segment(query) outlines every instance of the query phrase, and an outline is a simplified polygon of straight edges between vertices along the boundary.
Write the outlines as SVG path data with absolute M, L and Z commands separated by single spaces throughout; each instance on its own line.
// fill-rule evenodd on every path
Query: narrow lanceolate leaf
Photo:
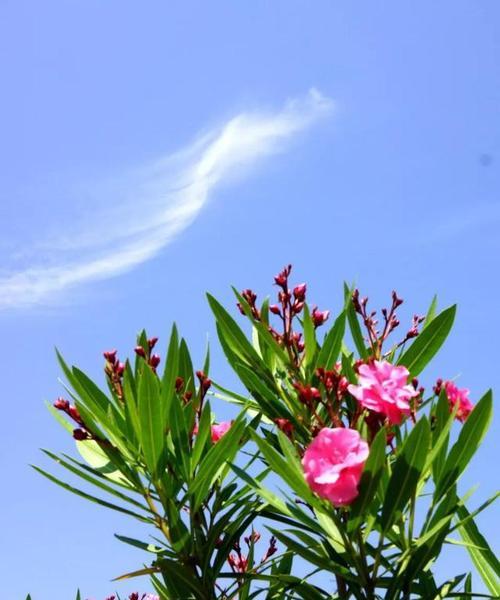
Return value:
M 306 368 L 310 367 L 314 368 L 314 361 L 317 350 L 317 345 L 315 329 L 307 304 L 305 304 L 304 307 L 303 326 L 305 347 L 305 358 L 304 365 Z
M 437 308 L 437 295 L 434 295 L 426 315 L 425 320 L 423 326 L 424 329 L 429 325 L 434 318 L 436 314 Z
M 490 424 L 492 417 L 492 393 L 490 389 L 481 399 L 470 414 L 463 426 L 459 436 L 456 442 L 452 448 L 443 467 L 441 476 L 436 487 L 435 496 L 435 501 L 438 501 L 458 479 L 472 458 L 479 446 Z
M 344 294 L 346 305 L 346 310 L 347 318 L 353 340 L 360 357 L 361 358 L 367 358 L 368 354 L 357 316 L 352 301 L 352 292 L 346 284 L 344 284 Z
M 219 329 L 219 335 L 224 339 L 224 343 L 231 351 L 235 355 L 243 362 L 250 366 L 260 365 L 261 359 L 259 355 L 235 321 L 218 301 L 211 295 L 207 294 L 209 304 L 215 316 Z
M 485 584 L 493 595 L 500 598 L 500 562 L 497 557 L 488 544 L 486 540 L 479 530 L 474 520 L 470 518 L 470 514 L 464 506 L 460 506 L 457 511 L 460 519 L 465 520 L 463 525 L 459 526 L 459 532 L 462 538 L 467 544 L 467 549 L 471 557 L 472 561 Z
M 174 323 L 172 330 L 168 347 L 161 387 L 161 408 L 162 418 L 166 426 L 168 425 L 170 412 L 170 408 L 175 392 L 175 384 L 177 376 L 180 375 L 179 370 L 179 341 L 177 329 Z
M 387 531 L 399 513 L 403 510 L 416 488 L 425 463 L 429 447 L 430 435 L 430 426 L 426 417 L 422 417 L 415 426 L 404 443 L 400 453 L 396 460 L 386 491 L 381 520 L 383 529 Z
M 331 370 L 334 366 L 339 356 L 345 331 L 346 314 L 344 310 L 337 318 L 333 326 L 325 337 L 316 362 L 319 367 L 323 367 L 328 370 Z
M 370 511 L 370 507 L 376 496 L 377 489 L 385 462 L 386 442 L 386 431 L 383 427 L 377 434 L 370 448 L 370 452 L 363 471 L 359 486 L 359 493 L 358 497 L 351 508 L 351 515 L 348 525 L 349 531 L 353 531 L 359 527 Z
M 228 431 L 219 441 L 214 444 L 206 454 L 200 464 L 198 472 L 194 480 L 189 488 L 189 492 L 193 499 L 191 510 L 196 511 L 199 507 L 205 498 L 214 481 L 224 466 L 232 461 L 239 447 L 240 440 L 243 435 L 245 427 L 245 423 L 242 416 L 233 423 Z
M 143 368 L 140 374 L 138 394 L 138 404 L 139 418 L 141 433 L 141 443 L 145 461 L 148 468 L 153 475 L 156 475 L 159 464 L 159 460 L 163 453 L 165 448 L 165 437 L 164 424 L 159 395 L 159 388 L 158 381 L 156 376 L 148 365 L 144 364 Z
M 418 375 L 430 361 L 442 346 L 448 335 L 453 324 L 456 312 L 456 304 L 443 311 L 433 319 L 427 327 L 422 330 L 408 349 L 399 359 L 398 364 L 402 365 L 407 367 L 413 377 Z

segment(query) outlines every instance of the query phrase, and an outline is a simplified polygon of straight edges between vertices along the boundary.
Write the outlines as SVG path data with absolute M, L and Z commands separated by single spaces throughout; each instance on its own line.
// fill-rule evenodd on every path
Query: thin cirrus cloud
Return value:
M 333 102 L 312 88 L 306 97 L 288 101 L 282 110 L 273 113 L 243 112 L 221 126 L 199 137 L 191 145 L 172 155 L 161 159 L 128 177 L 137 187 L 129 202 L 116 193 L 115 207 L 106 197 L 106 212 L 88 223 L 84 231 L 74 232 L 65 238 L 54 238 L 37 247 L 38 262 L 0 277 L 0 309 L 27 307 L 51 303 L 69 289 L 94 281 L 107 279 L 126 272 L 153 258 L 193 222 L 218 186 L 242 176 L 264 158 L 283 150 L 294 135 L 306 129 L 331 112 Z M 126 186 L 130 192 L 130 181 Z

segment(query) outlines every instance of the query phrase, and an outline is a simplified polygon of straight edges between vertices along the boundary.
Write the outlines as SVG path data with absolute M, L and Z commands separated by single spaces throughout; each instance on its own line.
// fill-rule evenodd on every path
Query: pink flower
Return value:
M 395 366 L 388 362 L 376 360 L 369 364 L 361 364 L 358 369 L 358 385 L 349 384 L 348 390 L 364 407 L 386 416 L 391 424 L 400 424 L 403 417 L 410 415 L 410 399 L 419 394 L 412 386 L 407 384 L 409 373 L 405 366 Z
M 474 406 L 472 402 L 468 398 L 470 391 L 464 388 L 460 390 L 452 381 L 446 381 L 443 385 L 446 395 L 450 404 L 450 411 L 454 409 L 458 403 L 458 408 L 456 414 L 456 418 L 460 421 L 464 423 Z
M 222 423 L 212 425 L 211 430 L 211 438 L 214 443 L 218 442 L 227 432 L 230 428 L 233 422 L 220 422 Z
M 233 422 L 220 422 L 222 423 L 211 425 L 211 439 L 213 443 L 218 442 L 222 437 L 230 428 Z M 193 435 L 198 435 L 199 429 L 198 424 L 195 424 L 193 431 Z
M 347 428 L 323 428 L 307 448 L 302 460 L 306 480 L 311 489 L 320 496 L 329 500 L 336 506 L 349 505 L 358 495 L 358 485 L 364 465 L 369 453 L 369 446 L 360 436 L 358 431 Z

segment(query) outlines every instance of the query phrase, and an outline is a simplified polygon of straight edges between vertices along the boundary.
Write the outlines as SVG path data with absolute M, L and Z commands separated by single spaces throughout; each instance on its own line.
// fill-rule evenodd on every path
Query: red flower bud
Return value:
M 184 379 L 180 376 L 176 378 L 175 385 L 176 392 L 180 392 L 184 386 Z
M 144 348 L 141 346 L 139 345 L 134 348 L 135 353 L 139 356 L 143 358 L 145 358 L 146 354 Z
M 292 423 L 287 419 L 283 418 L 278 418 L 274 420 L 274 422 L 277 426 L 287 437 L 291 437 L 293 433 L 294 428 Z
M 73 430 L 73 438 L 78 441 L 84 441 L 90 439 L 89 433 L 79 428 L 77 428 Z
M 122 376 L 124 372 L 125 368 L 125 364 L 121 362 L 119 362 L 116 366 L 115 371 L 118 376 Z
M 115 363 L 117 354 L 117 350 L 113 350 L 111 351 L 105 351 L 103 354 L 104 358 L 110 363 L 113 364 Z
M 149 339 L 148 340 L 148 345 L 150 350 L 152 350 L 155 346 L 159 338 L 157 337 L 153 337 Z
M 149 365 L 150 363 L 151 367 L 156 368 L 159 364 L 161 360 L 160 356 L 156 354 L 154 354 L 150 357 L 149 361 Z
M 59 397 L 54 403 L 53 405 L 56 409 L 64 411 L 66 411 L 69 409 L 70 405 L 69 401 L 61 397 Z
M 278 305 L 274 304 L 269 306 L 269 309 L 272 314 L 279 315 L 281 314 L 280 308 Z
M 305 298 L 307 286 L 304 282 L 301 284 L 296 286 L 293 291 L 294 297 L 299 301 L 303 301 Z
M 322 325 L 328 318 L 330 313 L 328 310 L 322 311 L 318 311 L 316 307 L 315 307 L 311 315 L 313 322 L 315 327 L 318 327 Z

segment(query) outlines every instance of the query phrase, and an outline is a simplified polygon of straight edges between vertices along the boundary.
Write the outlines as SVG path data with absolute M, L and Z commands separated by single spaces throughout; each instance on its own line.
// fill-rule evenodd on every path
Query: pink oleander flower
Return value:
M 410 415 L 410 399 L 418 395 L 418 391 L 411 386 L 407 384 L 409 373 L 406 367 L 393 365 L 385 360 L 381 361 L 376 360 L 369 364 L 361 364 L 358 369 L 358 385 L 349 384 L 348 389 L 349 393 L 357 399 L 362 406 L 378 413 L 385 415 L 391 424 L 400 424 L 403 417 Z
M 451 381 L 447 381 L 442 384 L 450 405 L 450 411 L 452 411 L 458 403 L 458 408 L 456 414 L 456 418 L 463 423 L 469 415 L 474 407 L 473 403 L 468 398 L 470 391 L 464 388 L 460 389 Z
M 314 439 L 305 451 L 302 461 L 306 480 L 311 489 L 320 496 L 329 500 L 336 506 L 342 506 L 350 504 L 358 495 L 358 485 L 364 465 L 369 453 L 369 446 L 360 436 L 358 431 L 347 428 L 323 428 Z
M 214 443 L 218 442 L 227 432 L 230 428 L 233 422 L 220 422 L 222 423 L 212 425 L 211 430 L 211 438 Z

